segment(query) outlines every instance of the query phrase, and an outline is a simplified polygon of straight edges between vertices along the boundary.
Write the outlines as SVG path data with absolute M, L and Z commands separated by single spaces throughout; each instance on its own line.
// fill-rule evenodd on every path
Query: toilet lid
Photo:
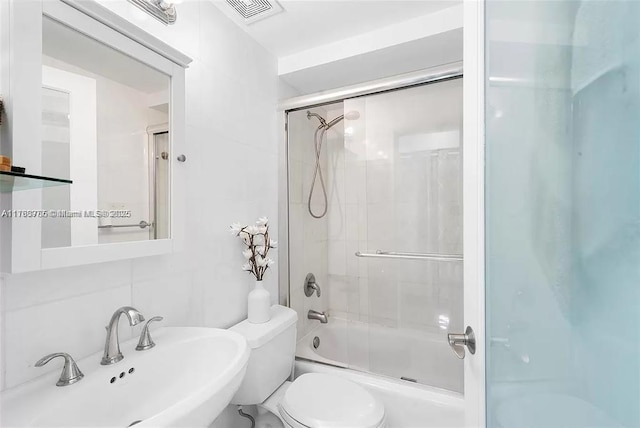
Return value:
M 307 373 L 297 378 L 287 390 L 281 404 L 281 409 L 289 416 L 304 426 L 312 428 L 378 428 L 384 419 L 384 409 L 381 403 L 366 390 L 353 382 L 334 376 L 318 373 Z

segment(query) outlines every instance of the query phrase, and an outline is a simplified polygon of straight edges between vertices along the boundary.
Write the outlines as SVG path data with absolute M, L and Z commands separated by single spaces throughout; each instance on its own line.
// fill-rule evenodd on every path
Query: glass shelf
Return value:
M 0 171 L 0 192 L 4 193 L 8 192 L 43 188 L 63 185 L 72 184 L 71 180 L 49 177 L 4 171 Z

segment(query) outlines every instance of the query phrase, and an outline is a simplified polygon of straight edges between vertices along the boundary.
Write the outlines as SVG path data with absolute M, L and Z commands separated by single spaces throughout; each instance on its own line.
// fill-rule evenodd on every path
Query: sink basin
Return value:
M 60 374 L 59 370 L 2 393 L 0 400 L 0 427 L 127 427 L 135 424 L 136 428 L 151 427 L 207 427 L 225 408 L 239 387 L 246 371 L 250 351 L 243 336 L 228 330 L 203 328 L 158 328 L 152 335 L 157 346 L 147 351 L 135 351 L 137 338 L 121 343 L 121 350 L 125 358 L 118 363 L 108 366 L 100 366 L 101 352 L 78 361 L 78 365 L 85 375 L 84 379 L 73 385 L 62 387 L 54 386 Z

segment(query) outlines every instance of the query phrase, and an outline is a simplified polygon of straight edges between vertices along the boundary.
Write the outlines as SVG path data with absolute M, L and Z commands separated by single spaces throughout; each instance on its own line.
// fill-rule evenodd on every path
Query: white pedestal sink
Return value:
M 85 375 L 84 379 L 73 385 L 61 387 L 55 385 L 60 374 L 58 370 L 20 386 L 3 392 L 0 399 L 0 427 L 127 427 L 135 424 L 136 428 L 151 427 L 207 427 L 225 408 L 240 385 L 246 370 L 250 351 L 243 336 L 228 330 L 201 328 L 161 328 L 152 332 L 156 347 L 146 351 L 135 351 L 137 338 L 120 344 L 124 359 L 115 365 L 100 366 L 101 352 L 78 361 L 78 365 Z

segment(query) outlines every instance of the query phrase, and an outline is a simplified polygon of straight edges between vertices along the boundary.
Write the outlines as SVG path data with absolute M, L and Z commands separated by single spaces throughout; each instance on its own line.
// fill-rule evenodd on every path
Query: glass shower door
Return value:
M 342 171 L 333 167 L 339 182 L 342 175 L 345 186 L 341 204 L 332 205 L 344 207 L 345 235 L 334 247 L 346 256 L 345 278 L 329 278 L 342 281 L 355 292 L 347 293 L 347 353 L 351 367 L 362 368 L 371 372 L 459 392 L 463 389 L 463 363 L 453 354 L 446 341 L 447 333 L 463 330 L 462 261 L 462 78 L 448 81 L 346 100 L 344 104 L 345 117 L 359 117 L 345 122 Z M 328 250 L 333 253 L 331 240 Z
M 487 43 L 486 126 L 486 267 L 487 426 L 507 428 L 540 427 L 640 427 L 640 24 L 640 2 L 631 1 L 545 1 L 519 2 L 487 1 L 486 6 Z

